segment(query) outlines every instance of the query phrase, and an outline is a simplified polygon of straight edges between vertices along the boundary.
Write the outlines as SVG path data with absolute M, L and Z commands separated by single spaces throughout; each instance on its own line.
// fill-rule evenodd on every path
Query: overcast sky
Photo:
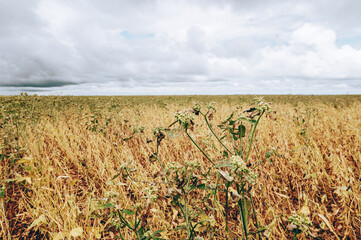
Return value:
M 259 0 L 188 0 L 179 1 L 133 0 L 126 1 L 116 0 L 0 0 L 0 95 L 13 95 L 23 91 L 40 94 L 85 95 L 194 94 L 361 94 L 361 0 L 325 0 L 313 1 Z

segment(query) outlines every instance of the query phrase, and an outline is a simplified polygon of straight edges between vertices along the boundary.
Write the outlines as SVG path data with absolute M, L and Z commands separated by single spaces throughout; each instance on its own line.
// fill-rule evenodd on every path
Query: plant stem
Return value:
M 188 185 L 191 177 L 193 174 L 194 170 L 194 166 L 193 166 L 190 174 L 188 175 L 186 185 Z M 191 191 L 190 189 L 189 193 Z
M 226 198 L 225 202 L 226 200 L 225 207 L 225 217 L 226 231 L 228 234 L 228 192 L 230 184 L 230 182 L 227 182 L 226 185 Z
M 141 240 L 141 237 L 139 235 L 139 231 L 138 233 L 137 228 L 139 224 L 137 224 L 137 218 L 138 208 L 135 213 L 134 220 L 134 226 L 133 230 L 135 233 L 138 239 Z
M 264 111 L 262 111 L 262 112 L 258 118 L 254 126 L 252 133 L 250 142 L 248 148 L 247 154 L 245 160 L 245 162 L 247 162 L 251 149 L 253 142 L 256 129 L 259 122 L 259 121 L 264 113 Z
M 242 138 L 240 134 L 239 140 L 239 144 L 238 155 L 241 155 L 242 149 L 242 140 L 243 136 Z
M 188 233 L 189 239 L 192 239 L 192 227 L 190 223 L 189 224 L 188 208 L 187 197 L 187 193 L 185 193 L 184 198 L 185 211 L 186 215 L 185 215 L 188 231 Z
M 183 209 L 179 201 L 177 201 L 177 203 L 186 221 L 188 233 L 188 236 L 191 236 L 191 230 L 189 230 L 193 228 L 189 227 L 188 215 L 186 213 Z
M 215 166 L 214 162 L 208 157 L 208 156 L 198 145 L 189 134 L 186 129 L 185 133 L 186 131 L 186 134 L 197 148 L 199 149 L 208 160 L 210 162 L 211 162 L 212 165 Z
M 226 221 L 224 214 L 222 214 L 222 212 L 219 206 L 217 199 L 217 188 L 219 187 L 216 187 L 212 192 L 214 197 L 214 202 L 216 206 L 221 214 L 221 215 L 224 219 L 225 223 Z M 218 186 L 219 180 L 220 180 L 220 176 L 219 175 L 217 181 L 216 186 Z M 213 214 L 215 217 L 214 211 L 213 209 Z
M 233 154 L 223 143 L 219 138 L 214 132 L 209 122 L 208 123 L 207 114 L 200 113 L 203 115 L 208 127 L 209 128 L 211 132 L 215 137 L 228 152 L 233 155 Z
M 249 193 L 249 196 L 251 201 L 251 205 L 253 212 L 255 220 L 255 224 L 257 229 L 257 231 L 259 227 L 256 213 L 253 202 L 253 199 L 251 193 Z M 259 239 L 262 239 L 261 236 L 260 232 L 259 234 L 258 232 Z
M 242 154 L 241 154 L 243 158 L 243 155 L 245 151 L 246 150 L 250 140 L 251 136 L 251 134 L 249 134 L 245 145 L 242 151 Z M 254 125 L 251 125 L 250 133 L 253 131 Z
M 147 149 L 157 160 L 162 169 L 162 170 L 164 173 L 166 172 L 165 169 L 158 156 L 158 145 L 157 148 L 157 153 L 156 155 L 153 153 L 152 152 L 148 147 L 145 142 L 143 138 L 142 139 L 142 135 L 143 134 L 139 133 L 141 140 L 146 147 Z M 165 177 L 170 187 L 172 187 L 172 185 L 169 179 L 165 173 L 165 176 Z
M 250 169 L 253 170 L 259 166 L 267 160 L 269 158 L 266 158 L 264 159 L 253 167 L 253 168 Z
M 119 233 L 121 239 L 124 240 L 124 239 L 120 231 L 120 228 L 118 229 Z
M 243 226 L 243 228 L 246 239 L 248 239 L 247 221 L 245 212 L 244 197 L 244 186 L 243 184 L 240 191 L 239 186 L 237 183 L 237 189 L 238 195 L 241 191 L 242 192 L 242 196 L 243 198 L 238 201 L 238 203 L 240 210 L 240 215 Z

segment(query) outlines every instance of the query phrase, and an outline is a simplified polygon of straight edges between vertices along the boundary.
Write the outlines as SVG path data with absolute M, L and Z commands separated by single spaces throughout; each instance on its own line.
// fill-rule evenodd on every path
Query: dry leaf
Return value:
M 172 218 L 173 222 L 176 218 L 179 212 L 175 209 L 173 207 L 172 211 L 173 209 L 173 214 Z
M 91 236 L 94 235 L 96 239 L 101 239 L 101 235 L 102 229 L 101 227 L 86 227 L 85 229 L 87 233 L 91 233 Z
M 232 182 L 234 178 L 232 176 L 231 177 L 227 171 L 218 170 L 218 171 L 222 177 L 226 180 L 230 182 Z
M 160 233 L 160 234 L 163 240 L 164 239 L 169 239 L 167 233 L 164 231 Z
M 47 224 L 47 221 L 44 215 L 42 215 L 40 216 L 32 222 L 32 224 L 28 227 L 28 231 L 29 230 L 34 227 L 38 227 L 42 225 L 43 224 Z
M 238 193 L 234 188 L 230 188 L 229 191 L 232 203 L 237 203 L 242 197 L 242 196 L 238 194 Z
M 83 228 L 81 227 L 77 227 L 79 228 L 76 228 L 72 230 L 71 230 L 70 234 L 73 238 L 74 237 L 82 236 L 83 232 Z
M 332 226 L 328 220 L 327 219 L 327 218 L 320 214 L 317 215 L 326 223 L 326 224 L 331 231 L 336 237 L 338 239 L 340 239 L 336 233 L 335 232 Z
M 281 197 L 289 199 L 289 197 L 283 194 L 282 194 L 275 192 L 275 194 Z
M 299 213 L 305 215 L 305 216 L 309 216 L 310 215 L 310 211 L 308 206 L 306 205 L 305 205 L 300 209 Z
M 65 234 L 61 232 L 58 233 L 54 236 L 53 240 L 63 240 L 65 238 Z

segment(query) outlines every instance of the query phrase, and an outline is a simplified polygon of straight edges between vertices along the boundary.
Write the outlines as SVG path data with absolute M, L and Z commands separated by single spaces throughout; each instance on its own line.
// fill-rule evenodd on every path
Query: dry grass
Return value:
M 144 144 L 138 135 L 127 141 L 122 140 L 132 135 L 133 128 L 140 125 L 145 126 L 144 140 L 153 140 L 152 129 L 161 126 L 167 126 L 174 121 L 174 112 L 189 108 L 196 102 L 217 102 L 217 111 L 211 124 L 216 126 L 239 106 L 245 111 L 251 102 L 251 96 L 127 97 L 51 97 L 17 96 L 0 98 L 2 105 L 0 120 L 1 128 L 0 187 L 0 239 L 73 239 L 113 239 L 120 235 L 115 225 L 120 219 L 112 214 L 117 209 L 135 210 L 134 206 L 141 206 L 139 215 L 144 229 L 153 231 L 162 230 L 160 239 L 181 239 L 187 237 L 187 230 L 178 227 L 186 223 L 178 209 L 167 196 L 168 188 L 167 184 L 156 184 L 158 197 L 155 202 L 146 197 L 151 184 L 134 181 L 121 172 L 122 165 L 129 163 L 130 174 L 135 180 L 165 182 L 164 174 L 159 164 L 150 160 L 150 151 L 155 152 L 155 142 Z M 267 100 L 273 102 L 272 106 L 276 114 L 261 119 L 249 163 L 254 167 L 272 147 L 277 150 L 278 156 L 274 156 L 272 162 L 268 161 L 256 169 L 259 178 L 251 191 L 253 196 L 257 219 L 260 226 L 265 226 L 261 236 L 268 234 L 269 239 L 290 239 L 294 236 L 287 228 L 289 216 L 296 213 L 308 216 L 313 225 L 306 231 L 297 235 L 297 239 L 361 239 L 361 215 L 361 96 L 267 96 Z M 196 219 L 205 219 L 209 224 L 200 224 L 196 231 L 197 235 L 209 239 L 242 238 L 243 234 L 237 204 L 231 204 L 228 210 L 229 232 L 225 231 L 223 207 L 212 207 L 213 201 L 201 200 L 206 197 L 205 192 L 196 190 L 190 194 L 187 203 L 199 215 Z M 187 161 L 197 160 L 202 166 L 200 171 L 204 173 L 211 164 L 183 133 L 162 140 L 159 150 L 159 159 L 165 164 L 172 162 L 183 164 Z M 194 130 L 191 134 L 212 159 L 219 160 L 223 150 L 201 120 L 196 117 Z M 121 232 L 124 239 L 136 239 L 135 233 L 128 228 L 123 228 Z M 219 194 L 219 202 L 224 202 L 225 195 Z M 260 235 L 251 235 L 250 239 L 258 239 Z M 251 220 L 250 229 L 256 229 Z M 208 219 L 214 215 L 215 223 Z M 135 215 L 127 216 L 130 221 Z M 111 181 L 119 173 L 118 177 Z

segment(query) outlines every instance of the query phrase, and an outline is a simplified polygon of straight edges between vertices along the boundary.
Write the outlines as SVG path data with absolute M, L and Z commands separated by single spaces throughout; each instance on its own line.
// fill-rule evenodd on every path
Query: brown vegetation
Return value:
M 221 189 L 215 198 L 202 189 L 217 183 L 217 178 L 202 178 L 212 165 L 190 140 L 183 131 L 172 131 L 160 136 L 152 134 L 155 128 L 168 126 L 175 120 L 174 115 L 178 110 L 191 109 L 196 102 L 203 102 L 204 107 L 211 102 L 217 102 L 216 109 L 209 121 L 215 128 L 234 111 L 241 113 L 248 109 L 252 101 L 252 96 L 114 97 L 59 97 L 16 96 L 12 97 L 0 97 L 1 107 L 0 125 L 1 141 L 0 170 L 0 239 L 113 239 L 119 237 L 121 232 L 123 239 L 139 239 L 139 234 L 122 224 L 121 215 L 127 221 L 134 224 L 138 220 L 144 239 L 185 239 L 189 234 L 186 221 L 200 222 L 194 229 L 194 234 L 205 239 L 241 239 L 245 236 L 236 199 L 237 192 L 226 194 Z M 297 239 L 361 239 L 361 96 L 266 96 L 275 112 L 260 119 L 251 153 L 247 162 L 247 167 L 255 167 L 271 149 L 275 153 L 254 170 L 259 176 L 255 184 L 249 185 L 255 211 L 249 211 L 249 239 L 290 239 L 295 236 L 291 216 L 302 216 L 310 220 L 312 226 L 305 225 L 297 235 Z M 165 166 L 178 163 L 189 172 L 195 162 L 201 164 L 196 169 L 199 189 L 195 189 L 185 198 L 177 200 L 188 209 L 189 219 L 185 218 L 173 199 L 179 189 L 167 186 L 167 176 L 174 182 L 174 175 L 162 168 L 159 161 Z M 214 163 L 221 160 L 225 150 L 210 131 L 200 116 L 195 116 L 189 133 Z M 223 138 L 224 144 L 230 148 L 231 138 Z M 157 146 L 157 138 L 159 145 L 158 154 L 154 156 Z M 143 134 L 133 134 L 139 130 Z

